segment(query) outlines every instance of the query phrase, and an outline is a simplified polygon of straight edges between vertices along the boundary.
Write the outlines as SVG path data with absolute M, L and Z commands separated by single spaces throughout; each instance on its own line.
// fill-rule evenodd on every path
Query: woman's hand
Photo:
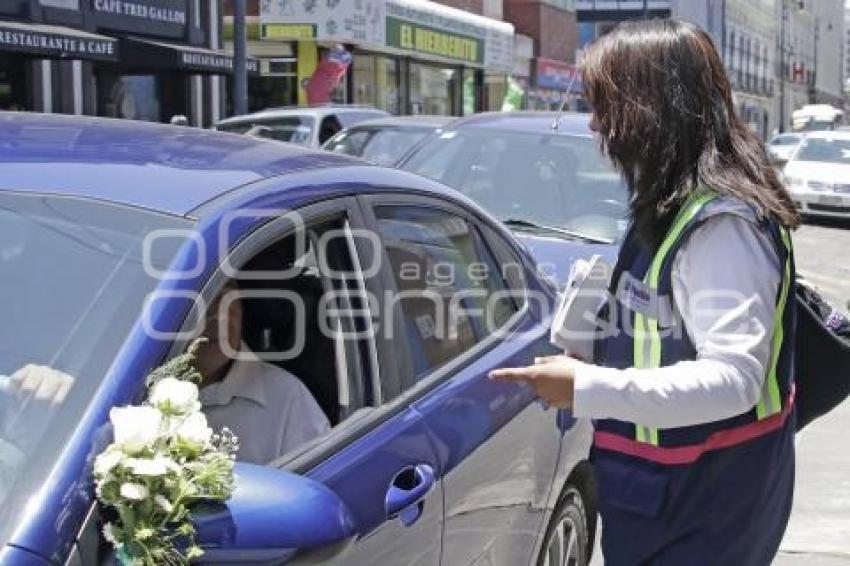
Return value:
M 573 403 L 575 368 L 577 361 L 567 356 L 560 355 L 536 358 L 535 365 L 521 368 L 504 368 L 490 372 L 489 377 L 495 381 L 525 382 L 531 385 L 538 397 L 548 404 L 560 408 L 571 408 Z

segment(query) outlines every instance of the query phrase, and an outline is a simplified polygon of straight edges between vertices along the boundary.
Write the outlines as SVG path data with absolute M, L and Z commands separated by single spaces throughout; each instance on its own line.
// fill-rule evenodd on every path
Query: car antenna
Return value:
M 559 128 L 561 119 L 568 100 L 568 96 L 564 96 L 561 102 L 561 104 L 551 126 L 552 131 L 557 131 Z M 573 73 L 570 82 L 566 91 L 567 95 L 571 92 L 572 88 L 577 76 L 577 73 Z

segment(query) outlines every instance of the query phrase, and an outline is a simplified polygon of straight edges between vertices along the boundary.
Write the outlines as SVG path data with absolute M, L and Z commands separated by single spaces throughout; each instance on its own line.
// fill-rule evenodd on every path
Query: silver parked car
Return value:
M 416 116 L 395 116 L 365 121 L 338 133 L 322 147 L 328 151 L 360 157 L 378 165 L 394 166 L 429 135 L 438 132 L 457 119 L 449 116 L 438 116 L 418 115 Z
M 292 107 L 274 108 L 221 120 L 214 126 L 215 130 L 249 135 L 302 145 L 313 148 L 319 148 L 339 131 L 363 121 L 390 115 L 387 112 L 366 106 L 342 105 L 325 105 L 310 107 Z

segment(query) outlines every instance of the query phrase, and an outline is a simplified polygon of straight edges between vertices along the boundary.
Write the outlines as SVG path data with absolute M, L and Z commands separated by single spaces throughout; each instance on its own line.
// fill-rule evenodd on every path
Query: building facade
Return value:
M 810 9 L 806 10 L 806 4 L 797 0 L 777 0 L 777 16 L 780 22 L 779 50 L 780 54 L 779 81 L 782 89 L 778 100 L 780 121 L 779 131 L 791 130 L 791 116 L 793 111 L 809 103 L 816 76 L 815 64 L 816 58 L 815 44 L 816 18 Z
M 828 104 L 838 107 L 843 107 L 843 84 L 844 80 L 843 65 L 843 50 L 845 41 L 844 6 L 844 0 L 816 0 L 811 3 L 815 18 L 815 45 L 816 55 L 815 68 L 816 74 L 814 90 L 810 97 L 810 102 Z
M 777 30 L 773 0 L 726 0 L 711 4 L 705 26 L 715 38 L 715 42 L 722 56 L 733 90 L 733 98 L 738 115 L 749 127 L 763 138 L 768 138 L 777 127 L 778 115 L 775 108 L 776 88 Z
M 504 0 L 504 18 L 514 24 L 516 31 L 531 38 L 533 47 L 532 65 L 530 72 L 530 82 L 526 90 L 527 98 L 526 103 L 528 108 L 540 110 L 553 110 L 566 103 L 570 108 L 576 108 L 576 100 L 580 98 L 582 90 L 579 71 L 576 66 L 576 56 L 578 45 L 578 33 L 574 0 Z
M 845 101 L 845 106 L 850 106 L 850 5 L 847 5 L 845 9 L 844 19 L 845 33 L 843 59 L 843 64 L 844 72 L 843 77 Z
M 767 137 L 776 127 L 777 113 L 775 100 L 777 91 L 776 80 L 777 34 L 775 0 L 668 0 L 664 1 L 636 0 L 578 0 L 576 5 L 581 46 L 605 33 L 621 21 L 637 19 L 674 17 L 693 22 L 707 31 L 712 37 L 723 60 L 732 86 L 736 110 L 743 121 L 762 137 Z
M 233 57 L 220 50 L 218 2 L 191 0 L 131 0 L 119 2 L 104 0 L 5 0 L 0 3 L 0 108 L 93 115 L 167 122 L 173 115 L 184 115 L 196 126 L 209 125 L 220 117 L 222 77 L 232 72 Z
M 512 25 L 484 14 L 499 15 L 502 4 L 484 0 L 467 0 L 459 2 L 424 2 L 420 0 L 362 0 L 358 2 L 300 2 L 277 0 L 248 5 L 249 53 L 259 59 L 260 74 L 249 83 L 249 104 L 252 110 L 273 106 L 306 104 L 308 100 L 304 86 L 331 49 L 341 44 L 353 57 L 344 79 L 331 96 L 334 102 L 371 105 L 394 114 L 426 114 L 463 115 L 492 108 L 500 104 L 514 67 L 514 30 Z M 232 19 L 225 19 L 225 29 L 232 29 Z

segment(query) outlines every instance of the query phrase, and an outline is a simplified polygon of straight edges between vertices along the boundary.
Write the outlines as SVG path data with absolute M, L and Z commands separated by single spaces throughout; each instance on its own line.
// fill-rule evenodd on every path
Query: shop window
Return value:
M 507 95 L 508 89 L 508 78 L 504 75 L 491 75 L 489 74 L 485 76 L 485 96 L 484 111 L 500 111 Z
M 353 68 L 353 103 L 369 105 L 386 111 L 393 114 L 400 114 L 400 95 L 399 84 L 400 78 L 398 58 L 359 53 L 354 55 Z
M 258 77 L 249 77 L 248 84 L 249 112 L 254 112 L 269 108 L 298 105 L 297 78 L 294 76 L 260 76 Z
M 99 73 L 96 80 L 98 107 L 98 116 L 158 122 L 168 122 L 173 115 L 191 115 L 189 104 L 189 79 L 187 75 L 179 73 L 141 74 L 131 74 L 123 75 L 111 73 Z
M 419 114 L 438 115 L 458 115 L 460 110 L 457 106 L 457 101 L 459 97 L 460 75 L 459 69 L 448 67 L 439 67 L 411 62 L 409 76 L 410 84 L 410 104 L 409 113 L 415 115 Z
M 0 56 L 0 110 L 9 110 L 13 111 L 26 110 L 32 110 L 30 98 L 27 91 L 28 80 L 27 63 L 31 60 L 24 58 L 5 54 Z

